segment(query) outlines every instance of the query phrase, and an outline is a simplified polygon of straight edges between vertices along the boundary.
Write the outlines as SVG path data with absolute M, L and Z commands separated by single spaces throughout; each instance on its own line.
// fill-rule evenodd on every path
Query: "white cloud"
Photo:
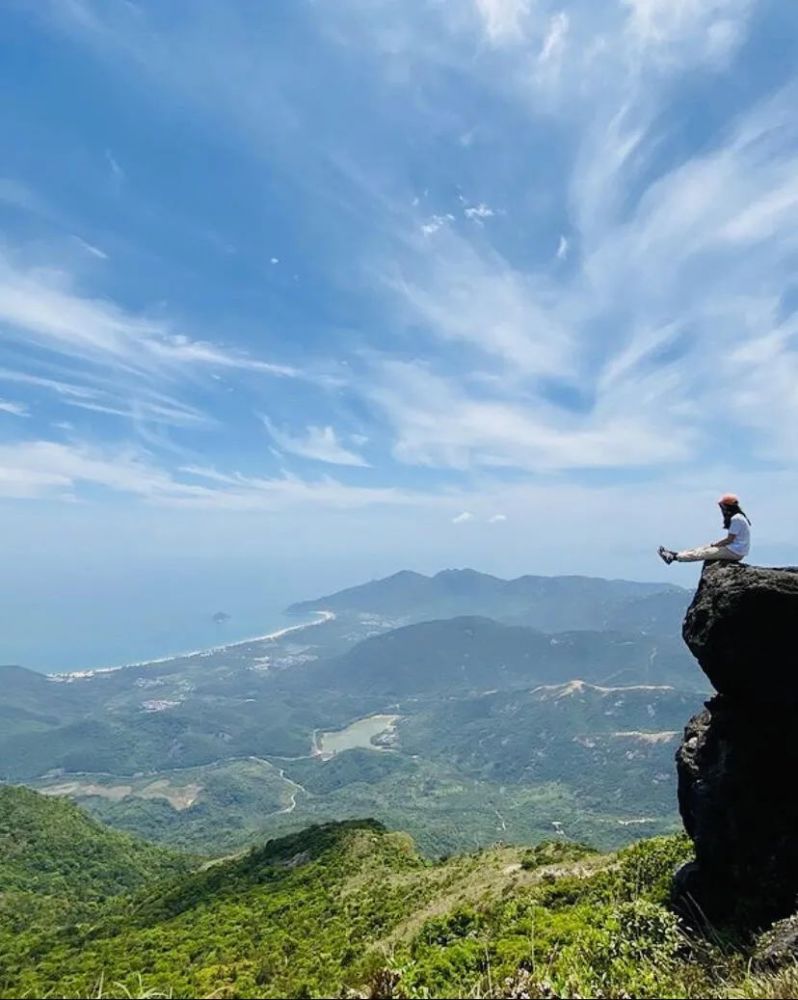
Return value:
M 459 524 L 466 523 L 474 519 L 474 514 L 469 511 L 463 511 L 458 515 L 452 518 L 452 524 Z
M 493 209 L 483 203 L 473 206 L 464 208 L 464 214 L 467 218 L 482 225 L 482 220 L 493 217 L 495 213 Z
M 394 453 L 401 461 L 460 469 L 500 467 L 545 470 L 701 461 L 703 449 L 714 442 L 713 410 L 762 437 L 762 451 L 774 457 L 794 454 L 787 431 L 798 417 L 798 401 L 790 382 L 795 366 L 796 336 L 778 314 L 778 300 L 794 274 L 796 214 L 795 94 L 753 112 L 723 139 L 704 135 L 702 153 L 680 163 L 657 158 L 669 138 L 670 81 L 686 79 L 693 67 L 717 69 L 738 47 L 753 5 L 745 0 L 624 0 L 619 4 L 535 4 L 511 0 L 477 0 L 466 9 L 470 32 L 475 9 L 486 37 L 494 44 L 524 40 L 500 51 L 464 43 L 459 5 L 431 5 L 456 26 L 431 42 L 412 5 L 398 6 L 398 24 L 377 25 L 387 42 L 384 74 L 375 83 L 410 87 L 424 105 L 426 81 L 465 68 L 492 99 L 500 97 L 517 117 L 530 109 L 557 112 L 557 122 L 578 152 L 563 178 L 570 196 L 549 233 L 564 229 L 555 254 L 575 266 L 537 269 L 490 246 L 490 227 L 455 226 L 449 214 L 418 220 L 405 187 L 401 213 L 392 205 L 372 221 L 368 254 L 391 225 L 402 231 L 373 270 L 392 294 L 386 313 L 394 306 L 430 367 L 378 367 L 374 383 L 356 387 L 378 406 L 396 437 Z M 264 77 L 251 89 L 238 72 L 220 73 L 235 53 L 226 35 L 207 79 L 222 82 L 215 92 L 190 72 L 185 54 L 209 51 L 191 30 L 166 47 L 156 43 L 152 59 L 137 36 L 135 62 L 158 82 L 224 114 L 246 138 L 247 152 L 262 148 Z M 321 424 L 289 440 L 302 446 L 343 449 L 333 428 Z M 184 360 L 211 365 L 215 348 L 192 341 L 181 346 Z M 141 333 L 168 354 L 172 329 L 156 323 L 157 331 Z M 471 108 L 449 130 L 454 140 L 473 133 Z M 360 194 L 384 208 L 385 195 L 365 176 Z M 562 387 L 582 391 L 576 406 L 557 405 Z M 449 107 L 415 122 L 448 124 Z M 92 31 L 106 14 L 98 8 Z M 773 401 L 766 411 L 756 399 Z
M 531 406 L 528 400 L 508 401 L 506 397 L 473 392 L 458 380 L 435 375 L 423 366 L 402 362 L 385 362 L 375 373 L 376 383 L 367 391 L 371 401 L 381 408 L 395 435 L 394 455 L 400 462 L 465 470 L 473 468 L 517 468 L 540 472 L 574 468 L 657 466 L 684 459 L 690 454 L 692 442 L 689 426 L 672 421 L 667 438 L 663 436 L 660 418 L 660 399 L 666 399 L 671 387 L 666 378 L 648 388 L 648 398 L 631 400 L 622 392 L 615 401 L 609 393 L 595 412 L 578 419 L 539 402 Z
M 27 405 L 22 403 L 12 401 L 8 401 L 0 399 L 0 411 L 13 415 L 23 417 L 29 416 L 29 409 Z
M 332 509 L 354 509 L 373 506 L 432 507 L 450 503 L 449 499 L 387 487 L 353 487 L 328 477 L 311 482 L 287 475 L 271 478 L 220 473 L 210 468 L 186 466 L 179 470 L 180 477 L 157 465 L 151 455 L 132 446 L 97 448 L 84 443 L 67 444 L 40 440 L 0 445 L 0 496 L 32 499 L 53 497 L 72 500 L 80 496 L 84 487 L 100 486 L 120 494 L 135 496 L 155 505 L 237 510 L 294 510 L 299 506 L 309 506 L 328 511 Z
M 279 263 L 279 258 L 275 257 L 271 257 L 270 260 L 271 265 L 275 265 Z
M 42 376 L 37 376 L 27 372 L 23 372 L 0 367 L 0 381 L 4 381 L 43 388 L 57 393 L 58 395 L 80 399 L 93 399 L 96 394 L 94 390 L 59 380 Z
M 489 39 L 495 43 L 511 40 L 519 40 L 523 38 L 526 19 L 530 14 L 531 0 L 475 0 L 477 10 Z
M 0 381 L 27 387 L 29 391 L 53 394 L 63 406 L 128 421 L 142 440 L 174 449 L 175 445 L 164 437 L 164 428 L 212 427 L 218 421 L 213 411 L 196 401 L 198 385 L 206 397 L 212 385 L 226 386 L 233 382 L 210 381 L 219 371 L 282 378 L 301 378 L 328 385 L 335 380 L 304 373 L 289 365 L 277 364 L 179 332 L 167 318 L 132 313 L 106 298 L 93 297 L 76 288 L 69 272 L 24 266 L 0 248 L 0 328 L 4 342 L 14 351 L 16 368 L 0 368 Z
M 280 430 L 266 417 L 261 417 L 275 443 L 281 451 L 322 462 L 338 465 L 365 467 L 369 465 L 362 456 L 344 447 L 339 440 L 335 430 L 332 426 L 307 426 L 304 436 L 295 436 Z
M 508 519 L 505 514 L 498 513 L 493 515 L 488 518 L 488 523 L 494 524 L 506 522 Z
M 429 221 L 421 225 L 421 231 L 426 236 L 432 235 L 454 220 L 454 216 L 448 213 L 444 215 L 433 215 Z
M 630 215 L 618 207 L 594 213 L 591 207 L 578 211 L 584 225 L 585 267 L 596 311 L 623 300 L 625 319 L 604 346 L 605 365 L 597 384 L 599 391 L 630 407 L 667 384 L 662 420 L 669 425 L 673 413 L 687 414 L 696 428 L 705 423 L 710 435 L 714 413 L 721 411 L 745 427 L 757 429 L 771 444 L 760 442 L 772 457 L 788 455 L 779 429 L 798 418 L 798 401 L 782 380 L 796 362 L 796 339 L 778 320 L 778 301 L 791 282 L 798 245 L 798 188 L 793 181 L 798 167 L 798 130 L 792 117 L 795 95 L 791 88 L 745 114 L 717 147 L 685 161 L 650 185 Z M 615 188 L 629 179 L 625 168 L 601 181 Z M 590 183 L 574 197 L 592 199 Z M 761 399 L 769 399 L 764 421 Z M 753 403 L 755 386 L 760 404 Z M 762 352 L 753 346 L 768 345 Z
M 622 0 L 629 11 L 629 31 L 636 43 L 647 50 L 648 58 L 653 53 L 665 61 L 683 60 L 685 56 L 717 63 L 725 62 L 742 39 L 742 28 L 754 5 L 752 0 Z
M 126 179 L 125 171 L 116 159 L 110 149 L 105 149 L 105 157 L 115 182 L 120 183 Z
M 142 387 L 131 394 L 130 398 L 120 394 L 116 387 L 107 388 L 83 385 L 0 367 L 0 382 L 8 382 L 54 393 L 64 405 L 96 412 L 102 412 L 142 420 L 179 426 L 190 426 L 211 423 L 210 418 L 196 409 L 152 388 Z
M 89 297 L 71 289 L 69 276 L 63 272 L 20 268 L 0 256 L 0 321 L 6 328 L 6 338 L 19 340 L 29 346 L 33 342 L 44 348 L 74 359 L 78 358 L 150 373 L 170 369 L 172 373 L 186 365 L 248 369 L 280 376 L 297 376 L 297 369 L 258 360 L 178 333 L 165 320 L 133 315 L 106 299 Z
M 465 342 L 484 355 L 499 359 L 524 375 L 565 373 L 572 369 L 575 361 L 572 331 L 563 323 L 551 306 L 557 291 L 537 277 L 514 269 L 495 252 L 478 249 L 457 233 L 448 230 L 441 233 L 424 251 L 402 259 L 399 272 L 395 261 L 374 278 L 396 294 L 397 308 L 405 310 L 409 324 L 423 327 L 440 340 Z
M 100 259 L 106 260 L 109 259 L 109 255 L 101 249 L 76 235 L 73 238 L 87 253 Z
M 81 483 L 88 483 L 145 496 L 170 488 L 170 480 L 167 474 L 154 469 L 128 451 L 119 451 L 111 456 L 93 451 L 87 447 L 77 447 L 46 441 L 35 441 L 0 446 L 0 495 L 31 498 L 51 496 L 74 498 L 74 487 Z
M 562 58 L 566 37 L 568 33 L 570 23 L 568 15 L 564 11 L 560 11 L 551 18 L 548 31 L 546 35 L 538 58 L 540 63 L 544 64 L 557 62 Z

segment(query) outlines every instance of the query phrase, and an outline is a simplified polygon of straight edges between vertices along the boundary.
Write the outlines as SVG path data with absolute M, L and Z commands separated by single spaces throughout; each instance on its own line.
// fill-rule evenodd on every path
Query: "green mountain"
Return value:
M 681 615 L 687 592 L 668 586 L 575 577 L 523 577 L 513 582 L 463 569 L 428 577 L 407 572 L 333 596 L 337 618 L 289 631 L 272 640 L 257 640 L 184 657 L 111 671 L 49 677 L 17 667 L 0 667 L 0 782 L 20 783 L 80 802 L 105 823 L 159 842 L 203 853 L 234 851 L 260 837 L 287 835 L 307 825 L 370 815 L 392 828 L 407 830 L 430 857 L 502 839 L 523 843 L 560 831 L 610 850 L 640 835 L 666 834 L 677 827 L 670 762 L 676 732 L 703 700 L 706 681 L 677 637 L 676 624 L 664 635 L 664 622 Z M 564 685 L 563 697 L 547 697 L 542 688 Z
M 676 732 L 701 703 L 706 681 L 680 643 L 654 634 L 582 631 L 556 634 L 475 617 L 429 621 L 388 630 L 342 614 L 337 619 L 283 637 L 116 671 L 54 679 L 17 668 L 0 668 L 0 711 L 15 721 L 0 733 L 0 781 L 25 782 L 52 795 L 71 796 L 114 827 L 200 853 L 236 850 L 256 837 L 284 835 L 307 825 L 367 815 L 409 832 L 430 856 L 503 839 L 525 843 L 561 830 L 609 850 L 637 836 L 671 832 L 677 825 L 670 761 Z M 563 697 L 548 697 L 542 688 L 563 685 Z
M 642 842 L 615 855 L 600 855 L 565 840 L 531 847 L 495 847 L 433 863 L 421 857 L 406 834 L 392 833 L 370 819 L 314 827 L 254 849 L 111 899 L 93 912 L 91 922 L 75 918 L 67 900 L 60 909 L 40 910 L 34 925 L 10 927 L 0 919 L 0 995 L 10 998 L 37 996 L 174 997 L 669 997 L 730 996 L 728 981 L 736 978 L 740 996 L 789 996 L 787 992 L 760 992 L 745 971 L 745 957 L 707 943 L 689 948 L 677 920 L 665 907 L 672 870 L 690 854 L 683 838 L 663 838 Z M 63 849 L 77 864 L 84 847 L 78 838 Z
M 509 581 L 468 569 L 443 571 L 431 577 L 406 571 L 313 600 L 292 605 L 288 610 L 293 613 L 327 610 L 348 615 L 374 615 L 407 622 L 462 616 L 481 616 L 551 632 L 582 630 L 630 630 L 643 628 L 656 635 L 676 635 L 690 598 L 689 591 L 670 585 L 574 576 L 545 577 L 528 575 Z
M 487 618 L 463 617 L 409 625 L 365 640 L 338 658 L 322 661 L 290 676 L 298 690 L 321 685 L 340 692 L 356 691 L 362 694 L 380 694 L 398 697 L 437 693 L 459 696 L 472 691 L 499 690 L 579 679 L 610 684 L 676 684 L 687 690 L 706 690 L 706 681 L 682 643 L 673 638 L 659 638 L 627 633 L 584 631 L 551 635 L 526 627 L 505 625 Z
M 23 787 L 0 786 L 0 897 L 12 892 L 26 892 L 83 899 L 94 899 L 135 889 L 159 877 L 185 871 L 189 865 L 184 858 L 103 826 L 69 801 L 46 797 Z

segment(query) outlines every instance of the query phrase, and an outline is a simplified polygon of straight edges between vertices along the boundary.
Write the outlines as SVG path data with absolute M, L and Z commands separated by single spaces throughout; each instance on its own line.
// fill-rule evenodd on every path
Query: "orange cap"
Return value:
M 739 505 L 739 499 L 737 495 L 730 493 L 726 493 L 719 498 L 718 504 L 725 506 L 730 506 Z

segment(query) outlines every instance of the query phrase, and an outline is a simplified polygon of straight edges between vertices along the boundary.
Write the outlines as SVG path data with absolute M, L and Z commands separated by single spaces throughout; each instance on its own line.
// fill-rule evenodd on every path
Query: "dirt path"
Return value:
M 276 814 L 288 814 L 293 812 L 296 807 L 296 800 L 299 792 L 309 795 L 306 789 L 300 784 L 294 781 L 285 775 L 284 769 L 280 768 L 278 771 L 280 778 L 293 788 L 289 805 L 279 810 Z

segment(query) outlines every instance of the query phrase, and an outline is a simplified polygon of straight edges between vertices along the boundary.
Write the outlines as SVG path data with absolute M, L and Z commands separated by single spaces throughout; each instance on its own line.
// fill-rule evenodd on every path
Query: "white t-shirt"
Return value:
M 742 557 L 748 555 L 750 547 L 750 527 L 745 517 L 741 514 L 737 513 L 732 518 L 728 529 L 728 533 L 734 536 L 734 541 L 728 545 L 728 549 L 733 553 Z

